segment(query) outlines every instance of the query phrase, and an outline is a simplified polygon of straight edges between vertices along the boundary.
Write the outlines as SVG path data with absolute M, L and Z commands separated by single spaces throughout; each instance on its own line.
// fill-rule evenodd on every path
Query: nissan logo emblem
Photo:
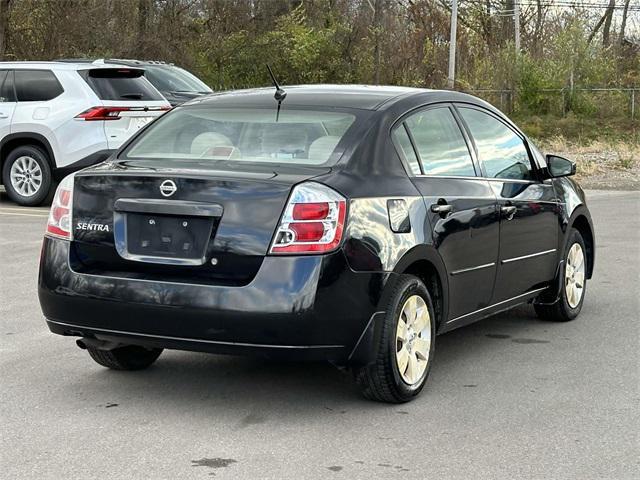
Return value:
M 166 180 L 161 183 L 161 184 L 159 188 L 161 193 L 164 197 L 168 197 L 172 195 L 177 191 L 177 187 L 175 183 L 171 180 Z

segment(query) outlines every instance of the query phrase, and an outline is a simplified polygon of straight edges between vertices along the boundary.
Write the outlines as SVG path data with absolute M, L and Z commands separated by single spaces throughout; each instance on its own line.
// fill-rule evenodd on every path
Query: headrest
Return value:
M 191 146 L 191 154 L 200 155 L 204 155 L 208 152 L 217 147 L 232 147 L 234 146 L 230 139 L 224 135 L 216 132 L 205 132 L 196 136 L 193 140 Z
M 310 163 L 322 163 L 326 162 L 342 137 L 336 136 L 321 136 L 310 144 L 308 157 L 309 157 Z

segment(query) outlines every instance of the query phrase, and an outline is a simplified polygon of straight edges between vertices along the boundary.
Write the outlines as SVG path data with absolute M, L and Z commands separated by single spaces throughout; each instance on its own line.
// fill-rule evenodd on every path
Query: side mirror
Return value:
M 568 176 L 575 175 L 576 171 L 576 164 L 572 161 L 565 158 L 554 155 L 546 155 L 548 178 L 555 178 Z

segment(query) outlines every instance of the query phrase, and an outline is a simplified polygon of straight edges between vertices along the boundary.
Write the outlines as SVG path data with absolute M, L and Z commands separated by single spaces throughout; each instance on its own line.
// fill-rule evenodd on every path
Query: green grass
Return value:
M 611 143 L 621 142 L 636 145 L 640 144 L 640 119 L 631 120 L 630 118 L 612 118 L 580 117 L 570 114 L 565 117 L 545 116 L 535 116 L 515 115 L 514 120 L 528 136 L 539 139 L 547 139 L 557 137 L 562 137 L 569 141 L 581 144 L 586 144 L 596 141 Z

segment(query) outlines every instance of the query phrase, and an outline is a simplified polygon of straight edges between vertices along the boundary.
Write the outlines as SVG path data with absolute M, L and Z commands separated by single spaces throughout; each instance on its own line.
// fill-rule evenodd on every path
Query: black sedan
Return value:
M 592 277 L 595 250 L 593 227 L 583 191 L 570 177 L 576 169 L 571 161 L 551 155 L 543 156 L 516 125 L 489 104 L 463 93 L 406 88 L 354 86 L 297 86 L 282 90 L 258 89 L 205 96 L 178 107 L 146 127 L 109 160 L 65 178 L 54 197 L 41 257 L 38 297 L 51 332 L 80 337 L 78 342 L 101 366 L 130 371 L 150 366 L 165 348 L 196 351 L 327 361 L 350 368 L 365 397 L 386 402 L 407 402 L 423 389 L 432 363 L 437 335 L 528 301 L 542 318 L 555 321 L 571 321 L 582 309 L 587 279 Z

